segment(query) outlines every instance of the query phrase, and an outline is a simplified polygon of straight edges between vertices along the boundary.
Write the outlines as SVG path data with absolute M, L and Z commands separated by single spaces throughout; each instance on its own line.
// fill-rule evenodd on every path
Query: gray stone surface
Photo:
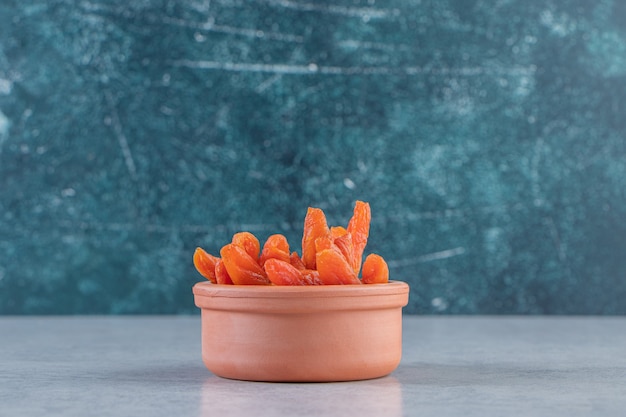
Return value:
M 356 198 L 372 203 L 373 220 L 369 250 L 380 253 L 390 262 L 392 277 L 412 284 L 409 313 L 555 313 L 626 314 L 626 7 L 622 1 L 377 1 L 190 1 L 29 1 L 0 3 L 0 313 L 194 313 L 190 287 L 199 278 L 190 262 L 194 247 L 201 246 L 214 253 L 237 231 L 251 230 L 262 239 L 274 232 L 284 233 L 297 250 L 306 206 L 322 206 L 333 224 L 346 223 Z
M 103 415 L 198 416 L 390 416 L 567 416 L 623 416 L 626 408 L 626 318 L 538 317 L 423 317 L 404 316 L 403 358 L 397 370 L 387 377 L 361 382 L 308 384 L 254 383 L 222 379 L 211 374 L 203 365 L 200 352 L 200 323 L 198 317 L 0 317 L 0 370 L 0 416 L 99 416 Z

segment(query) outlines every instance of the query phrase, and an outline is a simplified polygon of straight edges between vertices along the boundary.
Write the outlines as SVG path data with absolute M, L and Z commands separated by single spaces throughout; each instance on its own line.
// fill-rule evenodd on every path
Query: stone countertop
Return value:
M 70 317 L 0 316 L 0 416 L 96 416 L 100 415 L 199 416 L 219 415 L 266 416 L 393 416 L 397 415 L 478 416 L 623 416 L 626 400 L 626 317 L 464 316 L 404 316 L 403 359 L 398 369 L 389 376 L 369 381 L 334 383 L 263 383 L 228 380 L 212 375 L 202 364 L 200 350 L 200 322 L 198 316 L 74 316 Z

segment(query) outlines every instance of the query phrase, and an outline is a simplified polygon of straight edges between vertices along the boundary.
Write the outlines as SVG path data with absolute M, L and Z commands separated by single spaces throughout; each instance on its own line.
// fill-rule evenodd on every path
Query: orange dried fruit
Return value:
M 290 262 L 290 256 L 289 252 L 285 252 L 281 250 L 276 247 L 269 247 L 263 249 L 261 256 L 258 263 L 262 266 L 270 259 L 278 259 L 286 262 Z
M 226 284 L 230 285 L 234 284 L 226 269 L 223 260 L 218 258 L 218 260 L 215 267 L 216 283 L 219 284 Z
M 361 282 L 354 271 L 352 267 L 341 253 L 340 251 L 333 249 L 324 249 L 317 253 L 316 259 L 317 269 L 321 281 L 325 284 L 360 284 Z
M 339 237 L 346 235 L 348 232 L 344 227 L 340 226 L 332 226 L 334 227 L 330 227 L 331 236 L 333 239 L 333 240 Z
M 275 247 L 285 252 L 289 253 L 290 247 L 287 239 L 284 235 L 280 234 L 274 234 L 269 236 L 266 240 L 264 244 L 264 248 L 267 247 Z
M 231 243 L 226 245 L 221 249 L 220 253 L 226 269 L 234 284 L 241 285 L 262 285 L 271 284 L 264 269 L 259 265 L 257 261 L 240 246 Z
M 321 209 L 309 207 L 305 216 L 302 243 L 302 260 L 307 269 L 316 269 L 316 253 L 315 242 L 318 238 L 331 235 L 324 212 Z
M 270 281 L 276 285 L 307 285 L 307 283 L 300 271 L 289 263 L 275 258 L 271 258 L 266 260 L 264 268 Z
M 389 280 L 389 269 L 386 262 L 382 256 L 373 253 L 368 255 L 363 263 L 362 272 L 362 280 L 364 284 L 387 283 Z
M 323 285 L 324 283 L 322 282 L 320 278 L 319 271 L 315 270 L 307 269 L 305 269 L 300 271 L 304 280 L 305 280 L 307 286 L 308 285 Z
M 208 253 L 200 247 L 197 247 L 194 253 L 193 258 L 193 262 L 195 267 L 199 273 L 213 283 L 217 283 L 216 282 L 215 266 L 219 258 L 212 255 Z
M 268 237 L 264 244 L 259 261 L 259 263 L 262 267 L 269 258 L 279 259 L 289 263 L 290 259 L 289 245 L 287 240 L 285 236 L 281 234 L 275 234 Z
M 315 242 L 315 247 L 316 253 L 318 253 L 323 250 L 327 249 L 340 250 L 334 245 L 333 240 L 330 235 L 326 235 L 328 236 L 323 236 L 316 239 Z
M 369 233 L 371 218 L 371 211 L 369 203 L 357 200 L 354 208 L 353 215 L 348 224 L 347 231 L 351 234 L 354 248 L 355 270 L 358 275 L 361 266 L 364 249 L 367 244 Z
M 193 259 L 197 270 L 211 282 L 221 284 L 260 285 L 307 285 L 380 283 L 389 281 L 389 268 L 383 258 L 372 253 L 363 260 L 364 251 L 369 237 L 371 218 L 370 205 L 366 202 L 356 200 L 353 213 L 346 227 L 338 226 L 329 227 L 323 209 L 309 207 L 304 220 L 301 255 L 294 251 L 290 253 L 290 246 L 285 236 L 281 234 L 270 235 L 261 247 L 258 239 L 251 232 L 240 232 L 233 235 L 232 242 L 221 248 L 220 257 L 209 254 L 201 248 L 196 249 Z
M 260 251 L 260 243 L 256 236 L 249 232 L 239 232 L 234 234 L 232 239 L 232 243 L 243 248 L 253 259 L 258 260 Z
M 290 263 L 299 270 L 305 270 L 306 268 L 301 258 L 297 252 L 293 251 L 290 256 Z
M 358 276 L 358 267 L 354 253 L 354 246 L 350 232 L 345 234 L 334 239 L 333 243 L 339 250 L 348 262 L 355 272 Z

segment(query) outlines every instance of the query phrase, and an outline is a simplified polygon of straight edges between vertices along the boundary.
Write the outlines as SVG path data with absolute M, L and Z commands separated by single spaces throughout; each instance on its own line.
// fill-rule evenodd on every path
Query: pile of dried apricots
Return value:
M 275 234 L 268 237 L 262 248 L 258 239 L 251 232 L 239 232 L 234 235 L 231 242 L 221 248 L 219 257 L 210 254 L 199 247 L 194 251 L 193 261 L 198 272 L 213 283 L 222 284 L 253 285 L 314 285 L 387 283 L 389 279 L 388 265 L 380 255 L 371 253 L 361 262 L 369 234 L 371 211 L 369 204 L 358 200 L 355 205 L 353 214 L 346 228 L 339 226 L 329 227 L 324 212 L 318 208 L 309 207 L 305 216 L 302 243 L 302 257 L 295 251 L 290 252 L 289 242 L 283 234 Z

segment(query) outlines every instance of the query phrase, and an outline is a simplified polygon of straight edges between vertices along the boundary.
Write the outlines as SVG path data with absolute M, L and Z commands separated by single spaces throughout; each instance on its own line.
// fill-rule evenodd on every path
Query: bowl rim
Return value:
M 203 312 L 207 310 L 233 312 L 245 312 L 259 314 L 291 314 L 317 315 L 329 312 L 386 309 L 400 309 L 408 304 L 409 288 L 407 283 L 400 281 L 393 281 L 383 284 L 323 285 L 315 286 L 231 285 L 214 284 L 208 281 L 194 284 L 193 289 L 195 303 Z
M 208 281 L 199 282 L 193 285 L 192 290 L 195 297 L 206 297 L 243 298 L 247 299 L 254 298 L 270 299 L 275 298 L 315 298 L 354 297 L 405 294 L 409 293 L 409 285 L 402 281 L 391 280 L 387 283 L 377 284 L 326 285 L 285 286 L 269 285 L 235 285 L 215 284 Z

